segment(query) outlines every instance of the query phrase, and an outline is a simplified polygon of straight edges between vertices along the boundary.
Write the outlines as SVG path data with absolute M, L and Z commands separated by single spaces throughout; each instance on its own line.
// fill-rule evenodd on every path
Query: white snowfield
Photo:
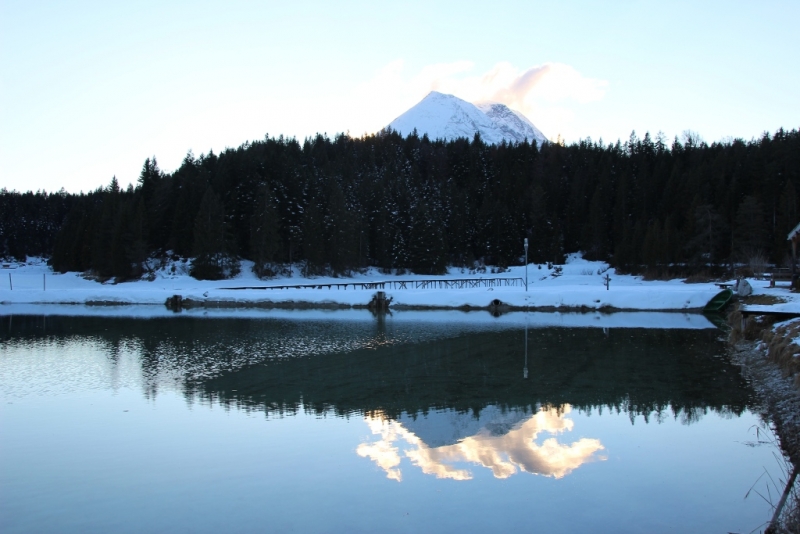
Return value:
M 439 139 L 452 140 L 465 137 L 471 140 L 479 132 L 484 142 L 490 144 L 499 144 L 503 141 L 510 142 L 522 142 L 526 140 L 531 143 L 541 144 L 547 140 L 540 130 L 522 114 L 509 108 L 503 104 L 492 102 L 473 104 L 451 95 L 432 91 L 424 99 L 391 122 L 388 127 L 406 136 L 412 133 L 415 129 L 420 137 L 426 133 L 431 140 Z
M 304 278 L 296 271 L 294 276 L 260 281 L 251 271 L 249 262 L 243 261 L 241 273 L 233 279 L 220 281 L 199 281 L 187 275 L 188 265 L 180 262 L 160 269 L 154 281 L 143 280 L 121 283 L 101 283 L 86 279 L 79 273 L 54 274 L 43 260 L 30 259 L 26 264 L 0 270 L 0 314 L 12 313 L 9 305 L 91 304 L 96 303 L 125 305 L 146 304 L 163 306 L 167 298 L 175 295 L 216 306 L 221 305 L 241 307 L 280 305 L 289 307 L 362 306 L 368 304 L 376 293 L 376 289 L 328 288 L 327 284 L 400 280 L 484 278 L 525 278 L 525 266 L 511 267 L 508 272 L 492 274 L 490 267 L 483 273 L 471 273 L 454 267 L 444 276 L 412 275 L 386 275 L 375 269 L 347 278 L 320 277 Z M 644 281 L 640 277 L 617 274 L 604 263 L 587 261 L 575 254 L 570 256 L 558 275 L 557 270 L 534 264 L 528 266 L 528 287 L 504 287 L 461 289 L 384 289 L 392 307 L 449 308 L 476 307 L 485 309 L 498 299 L 502 304 L 518 308 L 552 308 L 568 311 L 580 308 L 592 310 L 700 311 L 720 289 L 713 283 L 687 284 L 680 280 L 664 281 Z M 787 290 L 765 288 L 768 282 L 751 280 L 755 293 L 777 292 L 789 302 L 787 309 L 800 310 L 800 305 Z M 314 284 L 321 288 L 255 289 L 292 284 Z M 610 278 L 609 289 L 603 283 L 606 275 Z M 254 289 L 231 290 L 237 287 L 250 287 Z

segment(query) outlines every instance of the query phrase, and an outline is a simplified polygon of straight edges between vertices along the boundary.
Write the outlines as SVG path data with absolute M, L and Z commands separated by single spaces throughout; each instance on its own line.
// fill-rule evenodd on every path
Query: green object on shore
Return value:
M 728 289 L 724 289 L 715 296 L 708 302 L 704 308 L 703 312 L 718 312 L 723 310 L 727 306 L 731 299 L 733 295 L 732 290 Z

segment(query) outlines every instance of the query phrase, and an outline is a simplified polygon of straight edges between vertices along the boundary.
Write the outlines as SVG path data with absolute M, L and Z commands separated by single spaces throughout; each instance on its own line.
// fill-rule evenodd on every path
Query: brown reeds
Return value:
M 743 340 L 752 341 L 763 341 L 767 350 L 767 358 L 778 366 L 785 376 L 794 377 L 794 384 L 800 388 L 800 345 L 794 340 L 800 340 L 800 321 L 795 320 L 773 327 L 780 320 L 769 316 L 750 316 L 743 321 L 738 307 L 728 315 L 728 322 L 731 327 L 730 338 L 730 343 L 736 343 Z
M 796 341 L 800 336 L 800 321 L 794 320 L 771 329 L 765 329 L 762 338 L 767 344 L 768 354 L 768 358 L 779 366 L 785 375 L 794 377 L 794 382 L 796 386 L 800 386 L 800 352 L 800 346 Z
M 775 318 L 768 316 L 749 316 L 746 320 L 742 321 L 742 316 L 738 306 L 728 315 L 728 323 L 731 327 L 730 338 L 730 342 L 735 343 L 744 340 L 753 341 L 763 339 L 764 332 L 768 331 L 771 326 L 776 322 Z

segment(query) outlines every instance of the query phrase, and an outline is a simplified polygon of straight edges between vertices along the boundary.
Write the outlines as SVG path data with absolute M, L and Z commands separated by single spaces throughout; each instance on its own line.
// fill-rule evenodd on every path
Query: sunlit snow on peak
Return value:
M 546 140 L 544 134 L 526 117 L 521 113 L 511 109 L 504 104 L 495 102 L 483 102 L 475 104 L 478 109 L 488 116 L 501 131 L 506 139 L 510 141 L 522 142 L 526 140 L 540 144 Z
M 391 122 L 388 127 L 405 136 L 411 134 L 415 129 L 420 136 L 426 134 L 431 139 L 440 139 L 451 140 L 459 138 L 472 139 L 478 132 L 485 143 L 498 144 L 502 142 L 535 142 L 539 145 L 547 139 L 525 116 L 501 103 L 491 102 L 475 105 L 452 95 L 432 91 L 424 99 Z

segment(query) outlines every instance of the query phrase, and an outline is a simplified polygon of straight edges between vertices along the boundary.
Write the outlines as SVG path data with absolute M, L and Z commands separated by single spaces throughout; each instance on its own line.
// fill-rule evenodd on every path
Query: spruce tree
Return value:
M 752 258 L 758 256 L 764 256 L 764 252 L 768 246 L 768 236 L 764 218 L 764 211 L 761 203 L 755 196 L 749 195 L 742 200 L 737 209 L 736 218 L 736 225 L 734 231 L 734 248 L 738 261 L 747 262 Z
M 194 277 L 200 279 L 218 280 L 235 275 L 238 271 L 238 262 L 230 249 L 229 238 L 226 234 L 226 227 L 224 209 L 219 199 L 209 186 L 204 195 L 194 225 L 194 239 L 193 252 L 194 258 L 190 274 Z
M 439 219 L 427 203 L 423 201 L 418 203 L 412 215 L 412 223 L 410 235 L 410 269 L 417 274 L 427 274 L 438 275 L 445 274 L 447 261 L 446 253 L 447 249 L 444 234 L 444 229 Z
M 254 262 L 253 272 L 260 278 L 276 276 L 276 264 L 281 245 L 279 231 L 279 215 L 273 203 L 272 196 L 268 185 L 263 185 L 255 209 L 251 218 L 250 235 L 250 253 Z

